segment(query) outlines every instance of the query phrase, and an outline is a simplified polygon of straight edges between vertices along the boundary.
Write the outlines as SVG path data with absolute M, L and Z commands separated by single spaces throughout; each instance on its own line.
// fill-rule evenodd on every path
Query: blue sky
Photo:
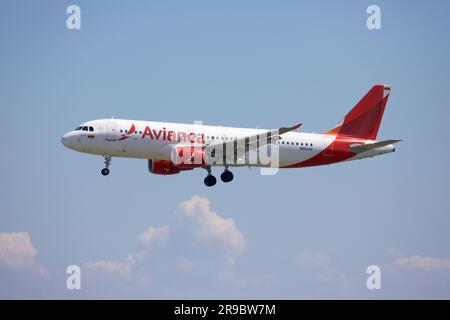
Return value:
M 450 25 L 448 1 L 308 1 L 135 1 L 126 4 L 121 1 L 2 1 L 0 15 L 0 109 L 4 134 L 0 171 L 0 298 L 357 298 L 450 298 L 450 224 L 448 151 Z M 83 121 L 109 117 L 191 123 L 197 119 L 209 124 L 249 127 L 272 128 L 303 122 L 302 131 L 317 132 L 332 128 L 375 82 L 394 86 L 379 133 L 379 139 L 402 139 L 395 154 L 340 165 L 283 171 L 274 176 L 259 176 L 259 170 L 235 169 L 235 181 L 208 189 L 203 186 L 204 169 L 166 177 L 150 175 L 143 160 L 113 158 L 110 177 L 101 177 L 102 158 L 70 151 L 62 146 L 59 137 Z M 70 291 L 65 288 L 66 266 L 76 264 L 82 267 L 82 290 Z M 70 31 L 66 28 L 66 7 L 74 2 L 82 8 L 82 30 Z M 382 269 L 382 290 L 366 289 L 366 267 L 375 263 Z M 368 31 L 366 8 L 374 2 L 381 7 L 382 30 Z

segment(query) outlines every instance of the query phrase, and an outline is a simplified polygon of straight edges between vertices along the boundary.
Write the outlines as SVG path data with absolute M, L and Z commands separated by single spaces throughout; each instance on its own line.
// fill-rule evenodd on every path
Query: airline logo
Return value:
M 161 129 L 156 129 L 146 126 L 144 130 L 141 135 L 141 139 L 146 139 L 167 141 L 172 142 L 187 142 L 193 144 L 197 143 L 200 144 L 205 144 L 204 133 L 187 132 L 181 131 L 176 131 L 168 129 L 164 127 Z M 136 127 L 132 122 L 130 129 L 121 135 L 121 137 L 117 140 L 122 141 L 132 137 L 134 133 L 137 134 Z
M 130 138 L 131 135 L 135 133 L 135 126 L 136 125 L 132 124 L 129 130 L 125 133 L 121 135 L 121 139 L 120 137 L 119 140 L 120 141 Z

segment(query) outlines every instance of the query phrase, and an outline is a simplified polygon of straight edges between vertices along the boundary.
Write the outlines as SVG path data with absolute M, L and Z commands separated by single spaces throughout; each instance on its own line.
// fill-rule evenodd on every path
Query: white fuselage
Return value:
M 82 124 L 75 130 L 63 135 L 62 142 L 68 148 L 81 152 L 105 156 L 148 159 L 171 160 L 172 146 L 184 144 L 203 146 L 220 141 L 224 142 L 252 135 L 267 132 L 263 129 L 252 129 L 190 124 L 114 119 L 92 120 Z M 332 145 L 336 137 L 329 134 L 319 134 L 295 132 L 287 132 L 276 143 L 279 147 L 279 167 L 292 167 L 304 163 L 308 163 L 308 160 L 317 158 L 322 153 L 326 161 L 326 156 L 333 157 L 338 149 Z M 339 161 L 365 158 L 394 151 L 394 146 L 388 146 L 368 152 L 355 154 Z M 319 159 L 318 163 L 312 162 L 312 165 L 330 164 Z M 264 166 L 258 164 L 254 166 Z

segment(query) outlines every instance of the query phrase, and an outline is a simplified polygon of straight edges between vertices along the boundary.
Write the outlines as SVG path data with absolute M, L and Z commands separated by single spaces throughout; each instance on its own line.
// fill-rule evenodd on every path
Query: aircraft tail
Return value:
M 327 134 L 352 136 L 355 137 L 372 140 L 376 140 L 377 135 L 383 115 L 389 96 L 390 86 L 382 85 L 374 85 L 371 89 L 344 118 L 342 122 L 334 128 L 326 132 Z

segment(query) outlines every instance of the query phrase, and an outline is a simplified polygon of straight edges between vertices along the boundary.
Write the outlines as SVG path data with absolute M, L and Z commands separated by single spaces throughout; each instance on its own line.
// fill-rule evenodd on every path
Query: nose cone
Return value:
M 62 136 L 61 141 L 62 144 L 66 147 L 68 147 L 69 141 L 69 139 L 68 134 L 64 134 L 66 135 Z
M 74 140 L 75 138 L 73 132 L 68 132 L 70 133 L 66 133 L 61 139 L 61 143 L 66 147 L 70 149 L 73 149 L 74 147 Z

